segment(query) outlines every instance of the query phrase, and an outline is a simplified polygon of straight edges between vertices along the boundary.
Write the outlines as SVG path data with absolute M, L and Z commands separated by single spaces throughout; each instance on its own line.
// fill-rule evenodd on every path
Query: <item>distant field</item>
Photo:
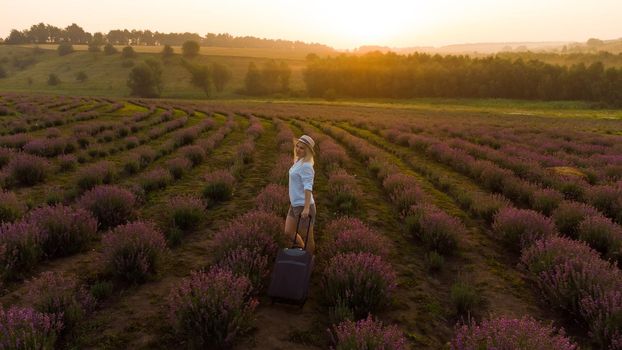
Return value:
M 8 77 L 0 80 L 0 91 L 41 92 L 68 95 L 93 95 L 113 97 L 129 96 L 129 88 L 125 85 L 131 68 L 122 66 L 125 60 L 120 57 L 120 53 L 108 56 L 101 53 L 84 52 L 85 46 L 75 46 L 77 52 L 64 56 L 59 56 L 51 44 L 46 46 L 42 53 L 34 55 L 35 63 L 22 70 L 17 69 L 13 64 L 13 57 L 32 56 L 33 48 L 28 47 L 0 45 L 0 60 L 8 73 Z M 232 70 L 232 81 L 218 97 L 237 97 L 236 91 L 244 86 L 244 79 L 249 63 L 254 62 L 259 66 L 270 59 L 287 62 L 292 71 L 290 86 L 292 90 L 305 90 L 302 78 L 302 70 L 305 66 L 304 58 L 294 58 L 280 55 L 278 51 L 247 49 L 201 48 L 207 53 L 190 60 L 197 64 L 222 63 Z M 206 97 L 200 90 L 191 86 L 189 82 L 190 74 L 180 64 L 180 49 L 176 48 L 176 55 L 167 62 L 163 62 L 163 74 L 164 86 L 162 97 L 200 99 Z M 159 53 L 162 47 L 136 47 L 137 57 L 131 60 L 135 65 L 149 58 L 161 60 Z M 52 87 L 47 84 L 48 75 L 53 73 L 61 79 L 61 84 Z M 76 81 L 75 74 L 83 70 L 89 79 L 83 83 Z M 33 84 L 28 84 L 30 78 Z

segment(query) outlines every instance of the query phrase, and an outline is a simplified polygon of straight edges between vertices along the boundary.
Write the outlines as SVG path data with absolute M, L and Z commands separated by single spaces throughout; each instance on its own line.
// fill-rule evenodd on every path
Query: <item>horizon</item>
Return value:
M 122 29 L 180 33 L 185 32 L 196 33 L 202 36 L 208 33 L 228 33 L 235 36 L 248 36 L 325 44 L 337 50 L 354 50 L 363 46 L 378 46 L 391 48 L 428 47 L 436 48 L 451 45 L 501 43 L 584 42 L 591 38 L 614 40 L 622 37 L 616 14 L 622 13 L 622 3 L 610 0 L 603 0 L 586 5 L 577 0 L 567 1 L 554 0 L 544 4 L 531 0 L 522 3 L 496 2 L 489 0 L 475 0 L 468 4 L 447 0 L 443 0 L 433 4 L 387 0 L 379 7 L 368 1 L 364 2 L 343 1 L 336 3 L 322 0 L 310 5 L 302 5 L 281 0 L 262 1 L 261 6 L 249 6 L 249 1 L 235 0 L 220 4 L 213 4 L 196 1 L 181 1 L 172 6 L 163 0 L 148 2 L 142 0 L 128 4 L 115 0 L 108 1 L 98 16 L 84 15 L 84 10 L 76 0 L 61 0 L 53 2 L 31 0 L 9 5 L 10 9 L 3 13 L 11 15 L 0 22 L 0 36 L 5 39 L 12 29 L 23 30 L 41 22 L 63 28 L 75 23 L 91 33 Z

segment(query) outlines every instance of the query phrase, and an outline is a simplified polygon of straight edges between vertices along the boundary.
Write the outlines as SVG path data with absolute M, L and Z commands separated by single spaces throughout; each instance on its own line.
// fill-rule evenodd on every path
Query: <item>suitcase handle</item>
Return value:
M 300 221 L 301 219 L 301 214 L 299 214 L 297 222 L 296 229 L 294 233 L 292 244 L 292 247 L 295 246 L 296 242 L 296 237 L 298 233 Z M 304 244 L 305 244 L 305 251 L 308 242 L 309 234 L 311 225 L 312 217 L 310 214 L 308 217 L 309 219 L 306 236 Z

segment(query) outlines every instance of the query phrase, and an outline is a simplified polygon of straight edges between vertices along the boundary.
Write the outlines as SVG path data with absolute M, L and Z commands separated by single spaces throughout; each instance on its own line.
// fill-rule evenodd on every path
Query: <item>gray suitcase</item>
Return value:
M 268 296 L 272 298 L 272 303 L 277 302 L 300 305 L 298 306 L 303 307 L 308 295 L 310 278 L 314 263 L 314 256 L 305 249 L 299 248 L 286 248 L 279 251 L 277 255 L 268 292 Z M 300 216 L 299 216 L 292 246 L 295 246 L 296 238 L 300 222 Z M 310 217 L 305 242 L 305 248 L 308 242 L 311 221 Z

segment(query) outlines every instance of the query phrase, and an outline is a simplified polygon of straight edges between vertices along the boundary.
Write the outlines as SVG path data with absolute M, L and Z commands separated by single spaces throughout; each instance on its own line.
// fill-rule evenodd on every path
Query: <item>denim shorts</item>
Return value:
M 299 233 L 306 233 L 308 225 L 313 226 L 315 222 L 316 216 L 316 209 L 315 204 L 311 204 L 309 208 L 309 215 L 311 218 L 311 222 L 309 225 L 309 216 L 305 219 L 301 217 L 298 230 Z M 297 221 L 305 206 L 299 206 L 293 207 L 290 205 L 287 215 Z

